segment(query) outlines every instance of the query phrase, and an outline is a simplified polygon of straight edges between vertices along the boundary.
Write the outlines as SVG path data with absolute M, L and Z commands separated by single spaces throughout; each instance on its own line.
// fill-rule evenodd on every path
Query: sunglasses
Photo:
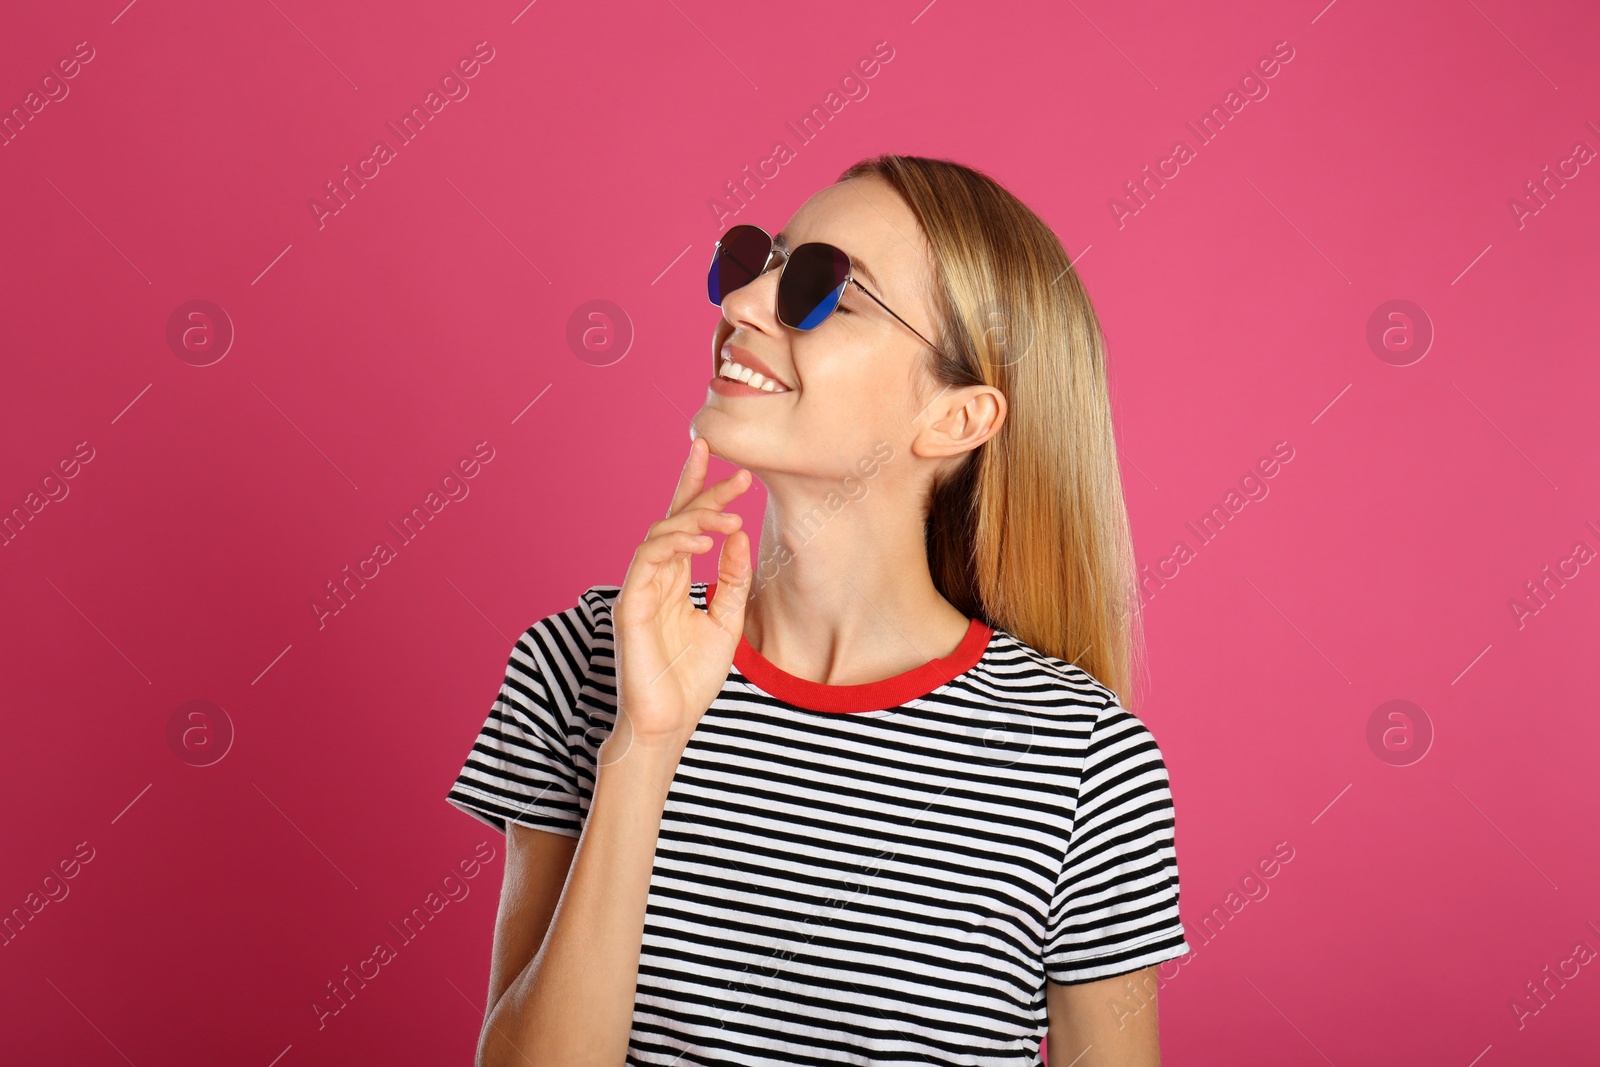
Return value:
M 718 240 L 708 273 L 708 293 L 711 303 L 720 307 L 729 295 L 767 272 L 775 256 L 784 256 L 776 294 L 776 315 L 784 326 L 803 331 L 813 330 L 838 309 L 846 288 L 853 284 L 937 353 L 938 349 L 855 278 L 850 255 L 832 245 L 820 242 L 807 242 L 786 253 L 777 247 L 775 239 L 758 226 L 741 224 L 732 227 Z

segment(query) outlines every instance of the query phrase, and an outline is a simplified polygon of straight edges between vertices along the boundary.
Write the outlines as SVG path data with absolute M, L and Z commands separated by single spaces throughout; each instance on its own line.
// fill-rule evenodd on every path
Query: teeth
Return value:
M 788 390 L 775 380 L 766 378 L 761 374 L 731 360 L 724 358 L 719 371 L 719 376 L 736 380 L 768 392 L 782 392 Z

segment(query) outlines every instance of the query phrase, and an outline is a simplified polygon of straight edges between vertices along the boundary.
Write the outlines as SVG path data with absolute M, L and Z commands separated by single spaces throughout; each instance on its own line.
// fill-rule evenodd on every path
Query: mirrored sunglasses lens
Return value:
M 781 277 L 778 292 L 778 318 L 784 325 L 801 330 L 812 330 L 831 314 L 839 302 L 850 267 L 849 258 L 843 251 L 826 244 L 810 243 L 794 249 Z
M 720 306 L 729 294 L 755 280 L 761 273 L 771 252 L 771 238 L 758 227 L 741 225 L 731 228 L 720 241 L 708 272 L 708 294 L 712 303 Z

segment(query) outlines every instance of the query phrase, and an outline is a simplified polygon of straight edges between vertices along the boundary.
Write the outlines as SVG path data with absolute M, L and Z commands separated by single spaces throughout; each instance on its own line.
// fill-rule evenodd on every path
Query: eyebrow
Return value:
M 851 254 L 851 261 L 857 273 L 871 283 L 874 289 L 879 293 L 883 292 L 883 287 L 866 263 Z M 785 234 L 781 232 L 774 237 L 774 245 L 787 255 L 791 251 L 788 240 Z

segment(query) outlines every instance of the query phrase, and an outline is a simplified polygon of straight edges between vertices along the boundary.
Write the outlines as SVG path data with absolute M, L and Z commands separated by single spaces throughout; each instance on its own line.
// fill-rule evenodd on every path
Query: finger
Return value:
M 739 529 L 725 539 L 719 559 L 716 595 L 707 606 L 708 615 L 724 630 L 736 638 L 743 634 L 744 613 L 750 590 L 753 571 L 750 555 L 750 540 L 748 534 Z
M 709 535 L 692 533 L 685 531 L 673 531 L 652 537 L 643 543 L 635 553 L 635 558 L 644 563 L 658 565 L 669 562 L 681 554 L 698 554 L 709 550 L 713 545 L 713 540 Z
M 696 437 L 691 443 L 689 455 L 681 474 L 667 513 L 669 518 L 686 506 L 701 492 L 709 462 L 709 444 L 704 438 Z
M 753 474 L 747 469 L 741 468 L 728 478 L 713 484 L 687 503 L 685 507 L 705 507 L 720 510 L 752 486 L 754 481 Z
M 668 532 L 681 530 L 696 533 L 712 530 L 727 533 L 742 526 L 742 516 L 736 513 L 701 507 L 690 507 L 682 510 L 670 517 L 651 524 L 647 532 L 647 538 Z

